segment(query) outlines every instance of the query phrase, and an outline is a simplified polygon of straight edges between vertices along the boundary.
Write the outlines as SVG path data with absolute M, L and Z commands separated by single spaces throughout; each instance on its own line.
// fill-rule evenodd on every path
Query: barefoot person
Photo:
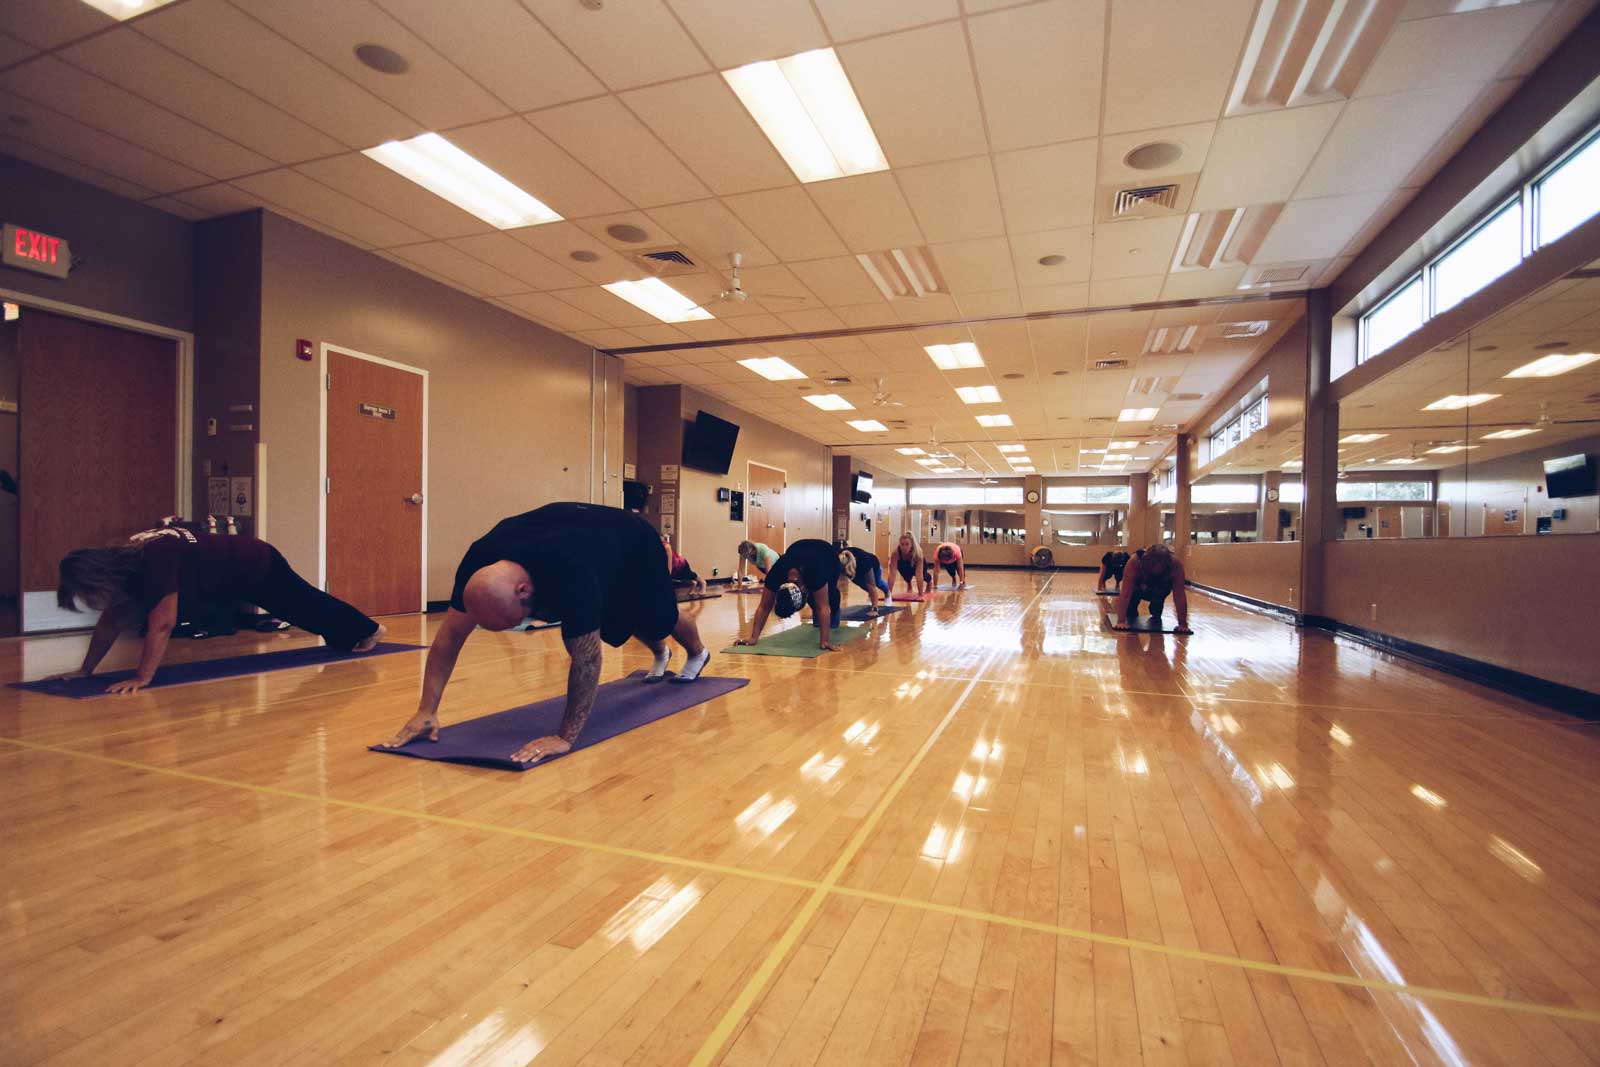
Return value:
M 819 627 L 819 647 L 827 651 L 836 650 L 831 643 L 831 628 L 837 621 L 843 579 L 839 552 L 828 543 L 817 539 L 802 539 L 791 544 L 768 571 L 758 606 L 754 615 L 750 637 L 737 639 L 735 645 L 756 645 L 769 617 L 775 610 L 781 620 L 791 617 L 808 601 L 813 605 L 814 623 Z
M 297 575 L 274 547 L 253 537 L 201 534 L 178 526 L 141 533 L 122 546 L 74 550 L 59 562 L 58 606 L 75 612 L 79 603 L 101 612 L 81 668 L 68 677 L 90 677 L 124 626 L 143 616 L 146 633 L 135 677 L 108 686 L 107 693 L 131 693 L 151 684 L 180 616 L 180 605 L 222 601 L 252 603 L 276 617 L 323 638 L 329 647 L 343 651 L 367 652 L 378 644 L 386 630 L 350 605 L 314 587 Z
M 952 579 L 956 589 L 964 589 L 966 585 L 964 561 L 961 546 L 951 542 L 944 542 L 939 545 L 936 551 L 936 560 Z M 935 572 L 933 587 L 937 591 L 937 577 Z
M 903 532 L 889 561 L 906 584 L 906 595 L 913 595 L 913 581 L 916 586 L 915 595 L 922 596 L 926 594 L 928 585 L 929 567 L 919 544 L 909 532 Z
M 1189 635 L 1186 578 L 1183 566 L 1165 543 L 1158 543 L 1128 562 L 1118 596 L 1115 617 L 1127 625 L 1132 625 L 1141 602 L 1148 602 L 1150 615 L 1157 623 L 1161 622 L 1166 598 L 1171 595 L 1177 612 L 1177 633 Z
M 580 503 L 556 503 L 504 520 L 470 546 L 458 568 L 450 606 L 429 650 L 418 710 L 387 744 L 398 748 L 419 736 L 438 740 L 438 707 L 463 643 L 477 626 L 494 632 L 512 629 L 528 617 L 561 621 L 563 642 L 571 658 L 565 712 L 558 735 L 532 739 L 510 757 L 528 763 L 571 750 L 595 702 L 601 668 L 601 642 L 619 647 L 635 636 L 656 655 L 645 682 L 661 682 L 671 655 L 665 639 L 671 634 L 689 655 L 676 681 L 695 681 L 710 659 L 692 617 L 680 614 L 660 537 L 642 517 L 620 509 Z
M 736 578 L 741 584 L 747 579 L 747 567 L 753 567 L 764 579 L 780 555 L 768 545 L 745 540 L 738 545 L 739 563 Z

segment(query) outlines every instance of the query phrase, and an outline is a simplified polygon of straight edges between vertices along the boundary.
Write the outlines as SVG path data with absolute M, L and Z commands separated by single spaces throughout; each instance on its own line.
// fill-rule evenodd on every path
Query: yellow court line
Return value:
M 732 877 L 814 891 L 826 888 L 827 893 L 898 907 L 905 907 L 1116 947 L 1290 977 L 1531 1014 L 1600 1023 L 1600 1011 L 1533 1002 L 1508 1000 L 1429 987 L 1405 985 L 1111 935 L 952 905 L 850 887 L 732 865 L 716 863 L 473 820 L 250 783 L 8 737 L 0 736 L 0 744 L 220 787 L 473 831 L 495 834 Z

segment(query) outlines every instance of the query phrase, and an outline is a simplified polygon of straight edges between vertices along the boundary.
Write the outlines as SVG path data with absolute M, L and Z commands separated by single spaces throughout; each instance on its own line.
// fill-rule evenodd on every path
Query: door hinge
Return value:
M 325 477 L 325 495 L 331 494 L 331 476 Z
M 331 391 L 331 371 L 325 374 L 325 391 Z

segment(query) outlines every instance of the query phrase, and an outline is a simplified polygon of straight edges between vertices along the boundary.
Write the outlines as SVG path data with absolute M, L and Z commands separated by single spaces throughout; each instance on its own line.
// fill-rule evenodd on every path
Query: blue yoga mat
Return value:
M 1159 622 L 1147 615 L 1136 615 L 1131 625 L 1118 617 L 1113 613 L 1106 613 L 1105 618 L 1107 627 L 1118 632 L 1135 632 L 1173 634 L 1177 632 L 1177 623 L 1164 618 Z
M 159 668 L 148 688 L 159 688 L 245 676 L 285 669 L 313 666 L 423 649 L 422 645 L 383 642 L 365 653 L 337 652 L 325 646 L 311 646 L 286 650 L 164 665 Z M 135 671 L 125 670 L 94 675 L 88 678 L 11 683 L 8 687 L 56 696 L 80 699 L 102 696 L 109 685 L 134 676 Z
M 397 750 L 374 744 L 369 751 L 428 760 L 522 772 L 535 765 L 511 761 L 510 756 L 530 740 L 558 733 L 566 703 L 564 695 L 440 728 L 438 742 L 416 739 Z M 628 677 L 600 685 L 594 707 L 577 741 L 566 756 L 657 720 L 685 710 L 748 685 L 749 679 L 702 676 L 692 683 L 663 682 L 648 685 L 643 682 L 645 671 L 635 671 Z M 562 756 L 550 756 L 539 762 L 539 767 Z
M 867 621 L 871 618 L 868 614 L 871 605 L 856 605 L 843 610 L 840 615 L 840 620 Z M 904 607 L 880 604 L 878 611 L 878 617 L 895 612 L 905 610 Z

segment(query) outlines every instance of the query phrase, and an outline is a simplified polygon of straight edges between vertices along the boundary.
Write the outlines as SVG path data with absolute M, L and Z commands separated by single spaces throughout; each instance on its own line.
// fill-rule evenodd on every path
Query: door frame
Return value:
M 326 590 L 328 442 L 327 436 L 329 352 L 420 375 L 422 379 L 422 475 L 421 578 L 419 612 L 427 611 L 429 473 L 429 412 L 430 378 L 428 370 L 365 353 L 340 345 L 324 342 L 320 346 L 319 374 L 317 379 L 319 412 L 319 441 L 318 480 L 324 484 L 323 492 L 318 493 L 317 582 L 319 588 Z
M 755 466 L 761 466 L 765 469 L 780 472 L 783 476 L 785 490 L 787 486 L 787 470 L 756 460 L 747 459 L 746 466 L 745 490 L 747 499 L 747 513 L 748 511 L 748 498 L 753 483 L 750 467 Z M 785 505 L 785 522 L 783 532 L 785 545 L 777 550 L 781 555 L 787 546 L 787 499 Z M 745 534 L 742 540 L 748 537 L 748 521 L 747 519 Z

